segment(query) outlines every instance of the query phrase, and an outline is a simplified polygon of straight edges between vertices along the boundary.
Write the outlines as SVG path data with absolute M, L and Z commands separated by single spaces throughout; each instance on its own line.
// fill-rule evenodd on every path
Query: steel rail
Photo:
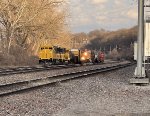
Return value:
M 30 90 L 38 87 L 48 85 L 53 83 L 65 81 L 77 78 L 79 78 L 92 75 L 97 74 L 104 72 L 110 71 L 122 68 L 133 65 L 133 63 L 126 63 L 128 64 L 123 64 L 122 66 L 122 64 L 106 67 L 102 68 L 98 68 L 89 70 L 80 71 L 68 73 L 56 75 L 54 76 L 48 76 L 50 77 L 36 79 L 25 81 L 16 82 L 8 84 L 0 85 L 0 97 L 9 95 L 18 93 L 26 90 Z
M 59 66 L 55 65 L 57 66 L 53 66 L 39 67 L 34 67 L 20 68 L 8 69 L 0 70 L 0 76 L 8 75 L 17 74 L 26 73 L 35 72 L 49 70 L 59 69 L 68 68 L 79 67 L 76 65 L 77 66 L 73 65 L 57 65 Z
M 15 74 L 28 73 L 41 71 L 52 70 L 57 69 L 70 68 L 82 66 L 77 64 L 78 65 L 71 64 L 73 65 L 53 65 L 45 66 L 35 67 L 37 66 L 31 67 L 24 67 L 10 68 L 2 69 L 1 67 L 0 72 L 0 76 L 10 75 Z M 117 62 L 109 62 L 107 63 L 102 63 L 104 64 L 119 63 Z M 86 66 L 92 66 L 93 64 L 87 64 Z M 103 65 L 101 64 L 95 64 L 93 65 Z

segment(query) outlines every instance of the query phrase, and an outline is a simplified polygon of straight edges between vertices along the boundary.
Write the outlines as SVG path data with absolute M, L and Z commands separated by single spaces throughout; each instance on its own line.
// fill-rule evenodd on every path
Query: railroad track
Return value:
M 114 70 L 122 68 L 133 65 L 133 63 L 129 63 L 125 64 L 120 65 L 122 64 L 120 64 L 107 67 L 102 68 L 98 68 L 89 70 L 80 71 L 68 73 L 56 75 L 55 76 L 51 76 L 43 78 L 36 79 L 25 81 L 21 81 L 7 84 L 1 85 L 0 86 L 0 97 L 9 95 L 18 93 L 23 91 L 30 90 L 31 90 L 38 87 L 43 86 L 54 83 L 59 82 L 70 80 L 72 79 L 84 77 L 100 73 Z
M 51 65 L 49 66 L 45 66 L 31 67 L 24 67 L 12 68 L 4 69 L 0 69 L 0 76 L 7 75 L 17 74 L 26 73 L 35 72 L 47 70 L 61 69 L 66 68 L 78 67 L 80 65 Z
M 70 68 L 82 66 L 78 64 L 74 65 L 73 64 L 71 65 L 53 65 L 41 66 L 27 67 L 23 67 L 11 68 L 3 69 L 5 68 L 0 68 L 0 76 L 8 75 L 17 74 L 26 73 L 35 72 L 47 70 L 61 69 L 66 68 Z M 109 64 L 114 63 L 119 63 L 117 62 L 110 62 L 104 64 L 108 64 L 109 63 Z M 87 64 L 87 66 L 89 66 L 94 65 L 92 64 Z M 99 64 L 94 64 L 96 65 L 101 65 Z

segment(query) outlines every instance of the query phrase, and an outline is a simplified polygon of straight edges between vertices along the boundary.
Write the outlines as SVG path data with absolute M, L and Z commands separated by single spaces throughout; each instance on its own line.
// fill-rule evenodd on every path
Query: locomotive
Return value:
M 40 47 L 39 56 L 39 61 L 40 65 L 42 63 L 46 64 L 44 63 L 57 64 L 59 63 L 64 64 L 70 64 L 68 63 L 77 64 L 94 63 L 100 63 L 104 62 L 104 54 L 102 52 L 95 54 L 94 51 L 85 49 L 86 50 L 74 49 L 69 49 L 71 50 L 64 48 L 63 48 L 56 46 L 47 46 L 49 45 Z
M 104 61 L 104 53 L 103 52 L 99 52 L 96 54 L 95 55 L 94 63 L 103 63 Z
M 94 62 L 94 56 L 95 58 L 94 54 L 95 53 L 90 50 L 84 49 L 86 50 L 72 49 L 70 50 L 72 55 L 71 56 L 71 62 L 75 63 L 76 65 L 77 63 L 82 64 L 92 62 Z
M 63 63 L 71 61 L 70 60 L 69 50 L 65 49 L 67 48 L 63 48 L 56 46 L 42 46 L 41 48 L 40 46 L 39 59 L 39 64 L 44 63 L 48 63 L 55 64 L 59 62 L 59 63 Z

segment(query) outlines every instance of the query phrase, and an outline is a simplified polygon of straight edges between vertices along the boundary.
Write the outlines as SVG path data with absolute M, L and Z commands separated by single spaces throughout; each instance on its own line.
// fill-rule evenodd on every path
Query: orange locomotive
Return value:
M 95 55 L 93 51 L 85 49 L 86 50 L 72 49 L 70 50 L 71 54 L 71 62 L 75 64 L 79 64 L 90 63 L 94 62 Z
M 81 64 L 86 63 L 94 63 L 95 55 L 93 51 L 85 49 L 86 50 L 81 51 L 81 58 L 80 61 L 81 59 Z

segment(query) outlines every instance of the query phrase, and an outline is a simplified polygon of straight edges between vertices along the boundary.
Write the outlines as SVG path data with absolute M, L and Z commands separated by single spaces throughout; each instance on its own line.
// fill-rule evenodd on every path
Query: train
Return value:
M 45 45 L 46 46 L 41 46 L 39 50 L 39 64 L 43 64 L 41 63 L 47 64 L 45 63 L 52 64 L 83 64 L 81 65 L 88 63 L 94 63 L 92 64 L 99 63 L 103 63 L 104 61 L 104 54 L 103 52 L 99 52 L 95 53 L 94 51 L 85 49 L 69 49 L 57 46 L 53 46 Z

